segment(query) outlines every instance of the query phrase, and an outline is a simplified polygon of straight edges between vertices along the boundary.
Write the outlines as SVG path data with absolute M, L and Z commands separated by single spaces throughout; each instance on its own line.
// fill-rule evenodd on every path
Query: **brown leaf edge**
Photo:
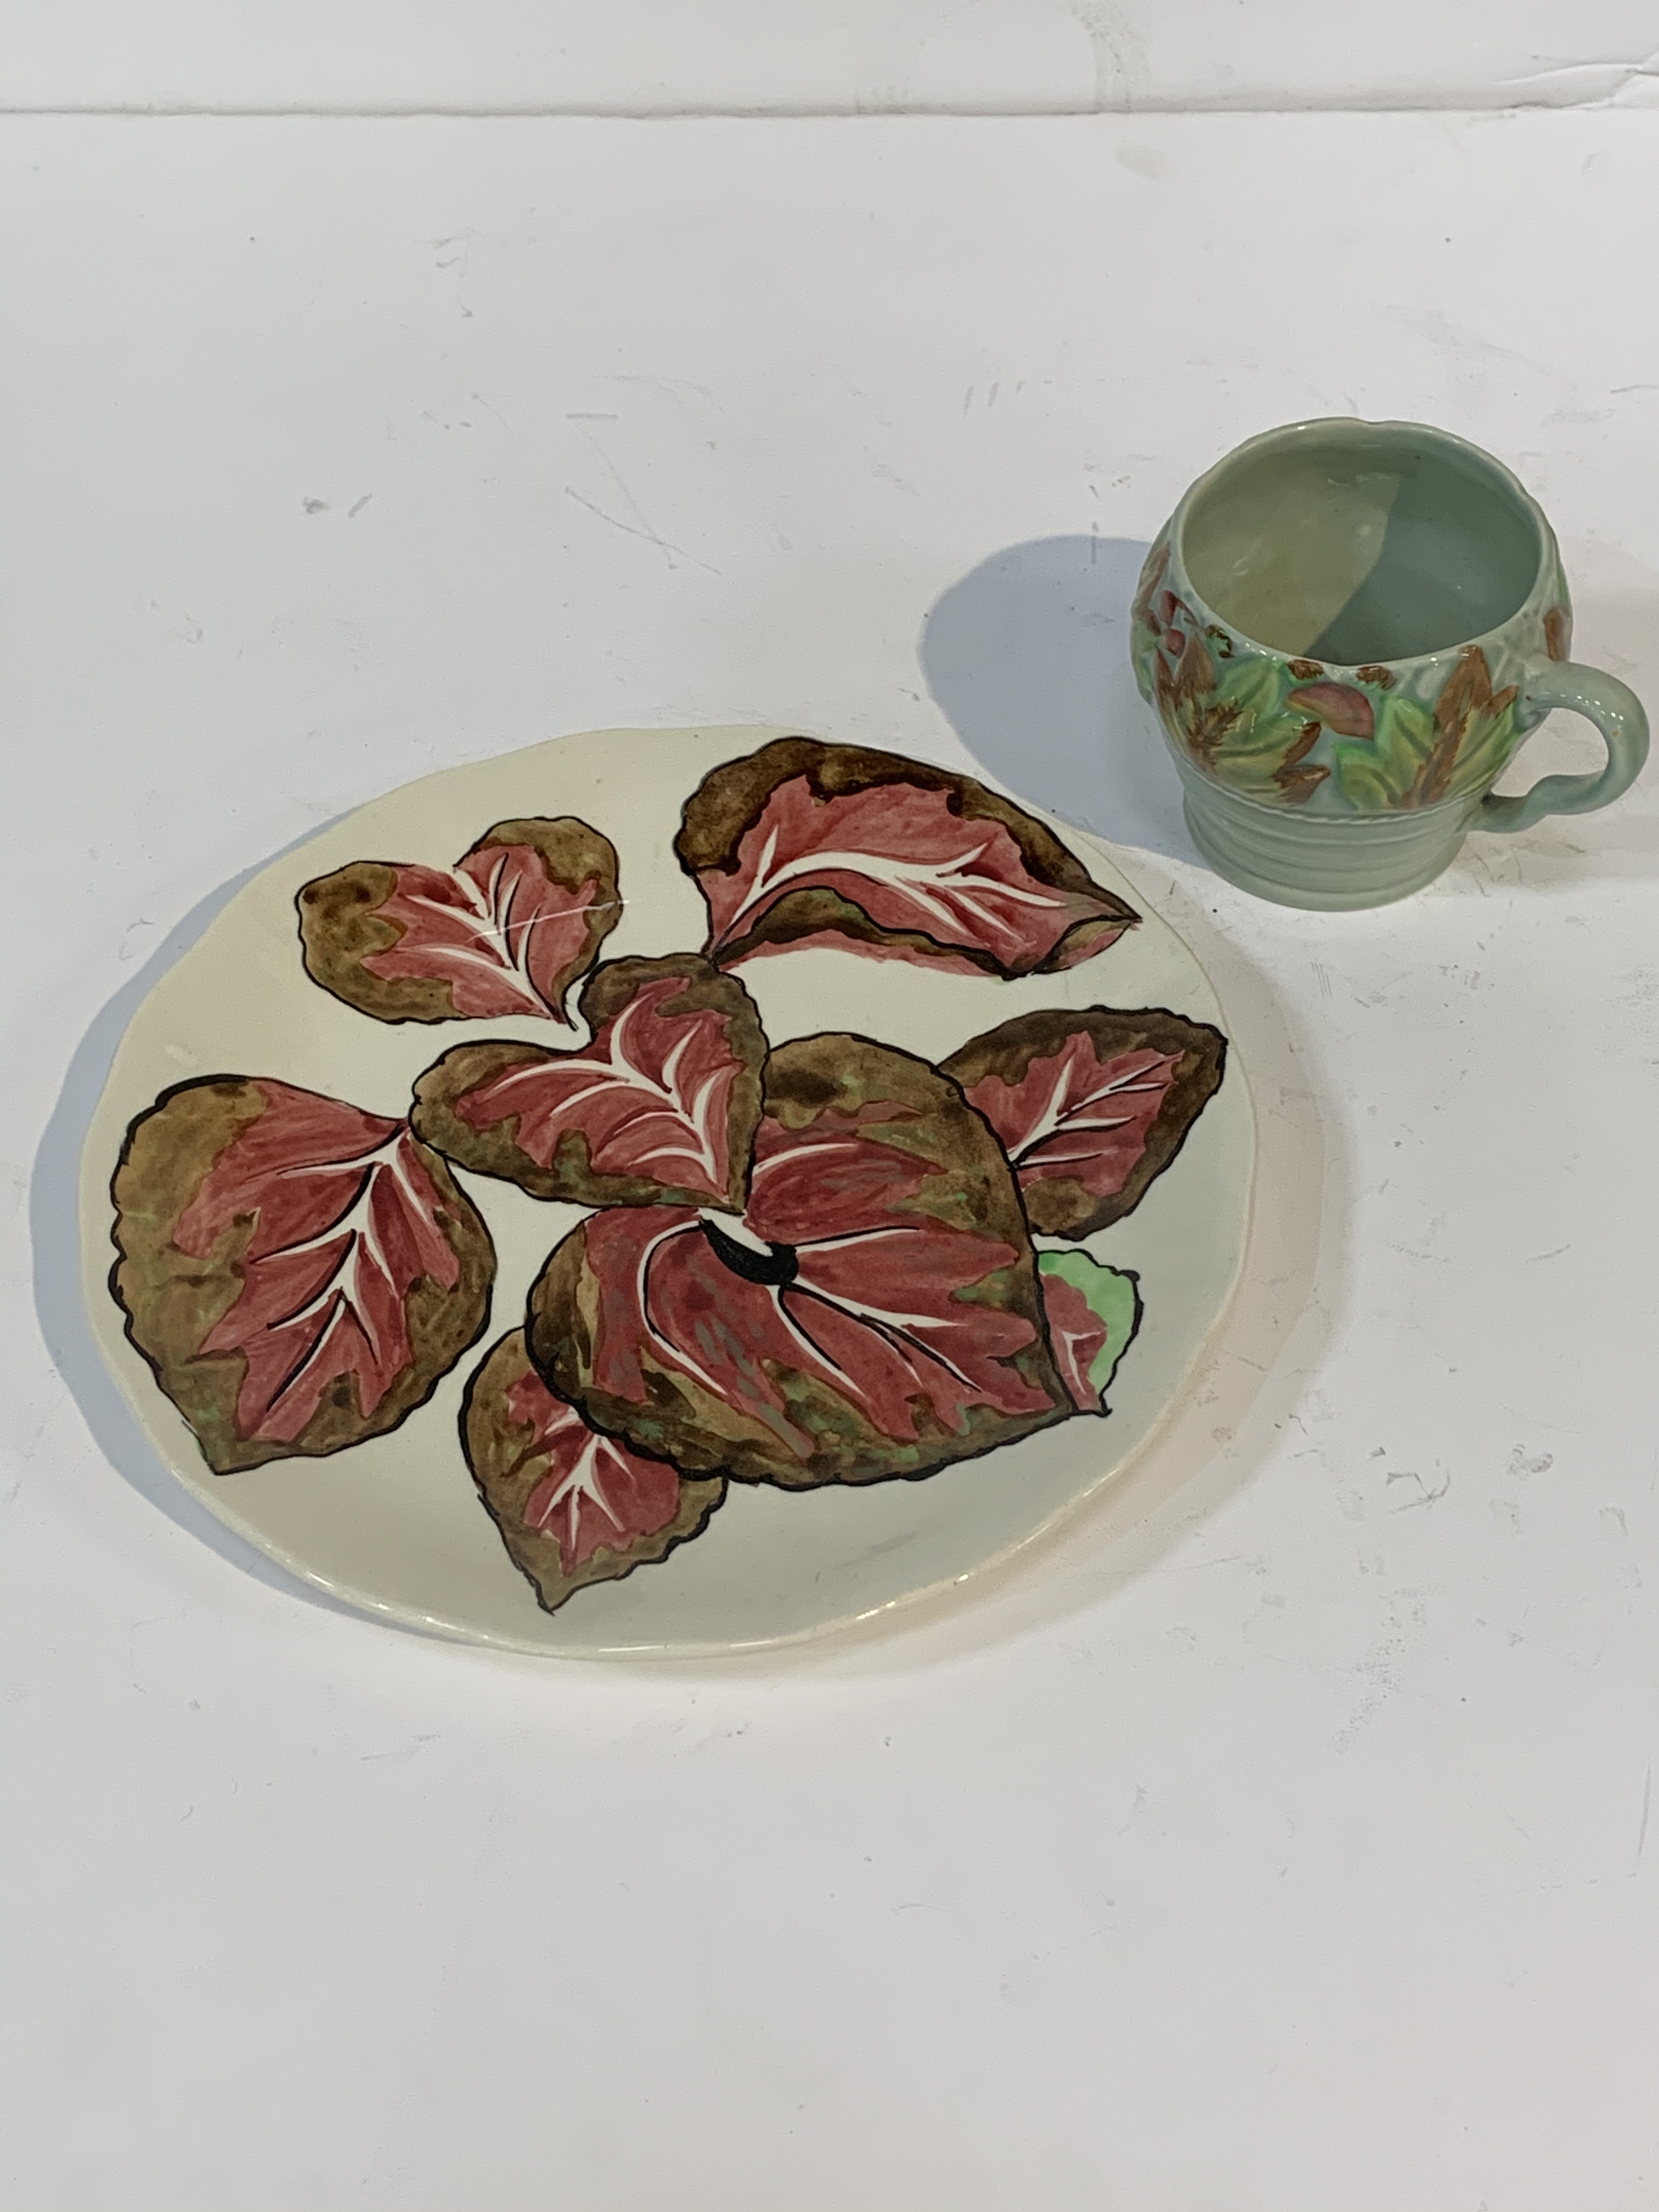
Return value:
M 530 1583 L 543 1609 L 552 1613 L 583 1587 L 625 1578 L 639 1566 L 659 1563 L 681 1544 L 700 1534 L 727 1493 L 726 1479 L 680 1476 L 680 1510 L 665 1528 L 635 1541 L 624 1554 L 602 1547 L 566 1575 L 556 1536 L 525 1528 L 523 1510 L 544 1470 L 544 1459 L 524 1441 L 531 1431 L 509 1419 L 505 1410 L 506 1394 L 521 1376 L 533 1372 L 522 1329 L 514 1329 L 497 1341 L 467 1383 L 459 1419 L 461 1447 L 476 1487 L 515 1566 Z
M 1097 1007 L 1078 1010 L 1049 1009 L 1018 1016 L 969 1041 L 939 1065 L 968 1094 L 988 1075 L 996 1074 L 1012 1085 L 1023 1080 L 1033 1060 L 1048 1055 L 1079 1030 L 1088 1032 L 1101 1062 L 1143 1048 L 1179 1056 L 1176 1073 L 1150 1131 L 1143 1153 L 1121 1191 L 1098 1200 L 1075 1179 L 1056 1176 L 1018 1184 L 1033 1232 L 1075 1241 L 1088 1237 L 1133 1212 L 1152 1182 L 1175 1160 L 1204 1107 L 1220 1087 L 1227 1065 L 1227 1039 L 1217 1028 L 1159 1007 L 1129 1011 Z
M 695 879 L 708 870 L 732 872 L 742 839 L 757 823 L 774 791 L 785 781 L 803 775 L 815 795 L 823 800 L 880 786 L 902 783 L 946 793 L 952 811 L 963 819 L 993 820 L 1009 830 L 1035 878 L 1052 888 L 1097 899 L 1103 912 L 1075 922 L 1034 969 L 1011 970 L 986 951 L 942 943 L 927 933 L 884 929 L 852 903 L 824 887 L 787 893 L 760 917 L 752 930 L 722 950 L 722 961 L 733 963 L 763 945 L 783 945 L 827 930 L 872 945 L 908 949 L 925 957 L 963 958 L 987 973 L 1011 981 L 1016 974 L 1059 972 L 1106 946 L 1141 918 L 1136 910 L 1097 882 L 1062 842 L 1026 811 L 965 776 L 883 751 L 793 735 L 771 741 L 751 754 L 712 769 L 685 803 L 673 848 L 683 869 Z
M 556 1061 L 572 1054 L 515 1040 L 495 1040 L 453 1048 L 416 1080 L 411 1121 L 418 1137 L 460 1168 L 514 1183 L 537 1198 L 587 1206 L 710 1203 L 706 1194 L 639 1176 L 606 1175 L 592 1171 L 586 1139 L 574 1131 L 560 1139 L 551 1167 L 544 1168 L 518 1146 L 516 1115 L 487 1129 L 476 1128 L 455 1110 L 462 1096 L 512 1067 Z M 730 1117 L 732 1135 L 727 1209 L 740 1212 L 746 1199 L 754 1136 L 759 1126 L 768 1044 L 755 1003 L 743 983 L 697 954 L 675 954 L 655 959 L 633 957 L 604 964 L 589 979 L 578 1000 L 578 1010 L 594 1034 L 649 982 L 667 975 L 683 975 L 688 988 L 664 1006 L 665 1012 L 711 1009 L 726 1016 L 729 1036 L 745 1063 L 734 1085 Z
M 218 1475 L 238 1473 L 279 1458 L 326 1456 L 390 1431 L 428 1400 L 439 1384 L 483 1335 L 488 1323 L 496 1258 L 488 1229 L 437 1153 L 423 1146 L 421 1158 L 445 1205 L 444 1234 L 460 1262 L 460 1281 L 453 1291 L 421 1277 L 407 1301 L 413 1362 L 366 1422 L 358 1409 L 354 1378 L 340 1377 L 298 1437 L 290 1443 L 240 1437 L 234 1414 L 246 1362 L 240 1352 L 202 1354 L 198 1348 L 241 1293 L 240 1257 L 254 1233 L 252 1216 L 227 1230 L 209 1257 L 200 1261 L 173 1247 L 170 1234 L 219 1156 L 263 1110 L 249 1078 L 219 1073 L 172 1085 L 129 1125 L 110 1185 L 115 1215 L 110 1235 L 118 1254 L 108 1277 L 110 1293 L 125 1316 L 125 1334 L 191 1430 L 208 1466 Z
M 355 1009 L 384 1023 L 434 1023 L 459 1019 L 449 983 L 429 978 L 376 976 L 362 964 L 366 957 L 391 950 L 404 934 L 396 924 L 380 919 L 379 908 L 392 896 L 400 868 L 412 864 L 359 860 L 304 884 L 295 896 L 304 966 L 313 981 Z M 561 971 L 555 988 L 560 1002 L 573 981 L 589 969 L 621 916 L 617 855 L 608 837 L 578 817 L 513 818 L 493 824 L 460 858 L 495 847 L 529 846 L 539 854 L 549 881 L 574 893 L 597 878 L 602 890 L 588 910 L 588 930 L 582 951 Z

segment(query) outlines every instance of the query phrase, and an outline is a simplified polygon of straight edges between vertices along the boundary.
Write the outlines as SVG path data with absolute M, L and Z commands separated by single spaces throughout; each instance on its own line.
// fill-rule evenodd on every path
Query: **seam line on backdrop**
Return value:
M 586 119 L 641 121 L 824 119 L 1058 119 L 1100 116 L 1402 114 L 1494 115 L 1540 112 L 1642 112 L 1659 103 L 1658 55 L 1631 65 L 1578 64 L 1497 89 L 1500 96 L 1479 100 L 1465 91 L 1442 100 L 1381 95 L 1359 99 L 1270 97 L 1237 101 L 1160 100 L 1155 96 L 1011 106 L 966 103 L 951 106 L 775 102 L 763 106 L 636 106 L 611 102 L 430 104 L 418 101 L 355 105 L 132 102 L 53 104 L 0 100 L 0 117 L 185 119 Z M 1588 75 L 1603 81 L 1603 88 L 1576 94 L 1567 89 L 1571 81 Z M 1630 87 L 1640 87 L 1644 97 L 1626 102 L 1620 96 Z

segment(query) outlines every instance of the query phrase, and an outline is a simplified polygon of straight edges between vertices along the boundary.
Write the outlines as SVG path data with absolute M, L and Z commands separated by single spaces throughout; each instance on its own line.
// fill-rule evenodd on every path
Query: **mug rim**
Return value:
M 1295 657 L 1230 623 L 1223 623 L 1217 611 L 1193 588 L 1185 554 L 1184 534 L 1189 514 L 1199 496 L 1236 465 L 1265 449 L 1295 442 L 1315 432 L 1401 433 L 1458 450 L 1490 474 L 1525 514 L 1535 532 L 1538 557 L 1531 585 L 1523 599 L 1503 621 L 1478 634 L 1423 653 L 1346 664 L 1320 656 L 1322 667 L 1345 674 L 1376 665 L 1401 669 L 1418 666 L 1488 646 L 1504 636 L 1534 605 L 1559 560 L 1553 527 L 1536 499 L 1507 465 L 1473 441 L 1434 425 L 1401 418 L 1371 419 L 1352 415 L 1300 419 L 1259 432 L 1226 452 L 1187 488 L 1173 516 L 1168 532 L 1170 562 L 1179 567 L 1187 597 L 1243 646 L 1266 657 L 1279 659 Z

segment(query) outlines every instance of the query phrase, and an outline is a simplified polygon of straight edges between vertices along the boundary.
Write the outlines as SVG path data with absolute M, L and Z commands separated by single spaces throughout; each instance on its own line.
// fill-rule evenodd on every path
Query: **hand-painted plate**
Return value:
M 574 1654 L 726 1649 L 798 1637 L 951 1582 L 1012 1549 L 1120 1469 L 1187 1386 L 1240 1270 L 1255 1152 L 1250 1105 L 1210 987 L 1187 949 L 1130 892 L 1102 849 L 961 777 L 884 753 L 763 731 L 597 732 L 434 776 L 362 809 L 247 885 L 151 993 L 127 1031 L 87 1142 L 82 1196 L 87 1294 L 105 1352 L 163 1461 L 218 1516 L 298 1576 L 374 1615 L 499 1645 Z

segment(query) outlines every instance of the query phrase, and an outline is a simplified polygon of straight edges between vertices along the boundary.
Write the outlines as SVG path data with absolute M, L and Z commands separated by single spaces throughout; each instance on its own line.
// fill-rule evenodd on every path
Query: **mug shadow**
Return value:
M 970 753 L 1007 788 L 1109 841 L 1204 866 L 1183 822 L 1180 786 L 1152 714 L 1139 696 L 1131 665 L 1129 608 L 1149 547 L 1145 541 L 1074 535 L 1030 541 L 992 553 L 945 592 L 924 619 L 918 653 L 929 691 Z

